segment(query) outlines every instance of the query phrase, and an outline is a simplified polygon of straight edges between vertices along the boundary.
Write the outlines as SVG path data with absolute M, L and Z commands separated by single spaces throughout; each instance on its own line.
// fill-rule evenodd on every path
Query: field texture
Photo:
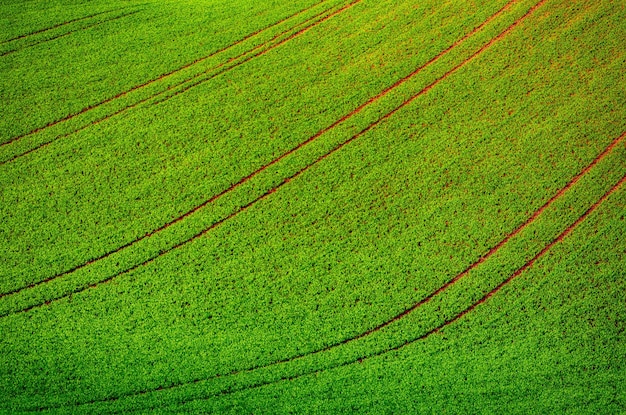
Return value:
M 4 0 L 0 10 L 0 413 L 88 414 L 165 413 L 518 413 L 626 413 L 626 2 L 619 0 L 146 0 Z

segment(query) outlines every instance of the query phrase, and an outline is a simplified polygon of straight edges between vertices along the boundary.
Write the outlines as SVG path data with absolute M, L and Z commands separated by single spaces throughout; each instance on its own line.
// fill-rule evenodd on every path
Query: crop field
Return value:
M 430 413 L 463 414 L 626 413 L 626 1 L 618 0 L 2 0 L 0 12 L 0 413 L 87 414 L 180 413 Z

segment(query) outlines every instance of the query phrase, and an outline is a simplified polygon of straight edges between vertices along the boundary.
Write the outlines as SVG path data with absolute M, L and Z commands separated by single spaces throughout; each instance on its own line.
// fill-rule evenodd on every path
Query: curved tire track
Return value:
M 276 164 L 347 120 L 361 112 L 365 108 L 387 95 L 396 88 L 405 83 L 444 56 L 456 47 L 481 30 L 488 24 L 502 14 L 513 4 L 520 0 L 512 0 L 481 24 L 468 33 L 409 74 L 399 80 L 339 119 L 283 154 L 244 177 L 237 182 L 180 216 L 156 229 L 121 246 L 63 272 L 24 287 L 0 294 L 0 298 L 18 293 L 25 290 L 30 289 L 63 277 L 76 271 L 108 257 L 160 232 L 181 221 L 245 183 L 272 166 Z
M 190 89 L 202 83 L 206 82 L 235 68 L 268 51 L 281 45 L 296 36 L 293 36 L 279 43 L 272 45 L 260 53 L 254 54 L 242 61 L 236 63 L 230 66 L 225 66 L 232 61 L 238 59 L 247 55 L 253 51 L 266 46 L 273 41 L 300 26 L 304 23 L 308 23 L 323 14 L 327 13 L 331 9 L 327 9 L 303 22 L 276 35 L 271 39 L 227 61 L 219 64 L 202 72 L 168 87 L 164 90 L 156 93 L 133 103 L 114 112 L 97 119 L 69 132 L 57 136 L 51 140 L 40 144 L 10 158 L 0 162 L 0 166 L 11 162 L 25 156 L 49 145 L 62 138 L 68 137 L 73 134 L 77 133 L 139 106 L 153 99 L 204 75 L 209 71 L 221 68 L 223 69 L 198 82 L 184 88 L 184 89 L 153 103 L 155 105 L 165 101 Z M 317 21 L 296 34 L 298 35 L 322 22 Z M 363 0 L 357 0 L 358 3 Z
M 234 217 L 272 194 L 284 185 L 302 174 L 312 167 L 343 148 L 350 143 L 363 135 L 427 92 L 478 56 L 485 50 L 516 27 L 535 10 L 547 0 L 541 0 L 521 17 L 498 35 L 485 44 L 470 56 L 430 84 L 395 108 L 375 121 L 347 140 L 336 146 L 331 150 L 304 167 L 261 195 L 250 202 L 240 207 L 228 215 L 188 239 L 178 243 L 169 248 L 126 270 L 115 274 L 101 281 L 78 288 L 71 292 L 42 303 L 36 304 L 15 312 L 0 315 L 0 319 L 14 314 L 23 313 L 41 307 L 86 290 L 111 281 L 138 268 L 146 265 L 166 254 L 201 237 L 226 221 Z
M 40 127 L 35 128 L 29 132 L 14 137 L 0 145 L 2 147 L 17 141 L 21 139 L 43 131 L 49 128 L 74 118 L 127 95 L 132 92 L 146 87 L 158 82 L 192 66 L 207 60 L 236 46 L 257 35 L 269 30 L 302 14 L 327 1 L 328 0 L 322 0 L 289 16 L 249 34 L 238 40 L 207 55 L 192 61 L 176 69 L 161 75 L 144 83 L 133 87 L 127 90 L 105 99 L 95 104 L 87 106 L 81 110 L 54 121 L 52 121 Z M 51 142 L 81 130 L 81 128 L 71 133 L 54 138 Z M 4 164 L 9 161 L 5 161 L 0 164 Z M 22 157 L 20 155 L 14 158 Z M 117 113 L 112 114 L 117 116 Z M 15 158 L 8 160 L 11 161 Z
M 234 371 L 225 375 L 220 375 L 205 379 L 200 379 L 175 385 L 148 390 L 126 395 L 76 404 L 71 406 L 79 406 L 103 402 L 112 402 L 128 396 L 137 396 L 153 392 L 171 389 L 176 387 L 198 382 L 255 370 L 295 360 L 302 357 L 319 353 L 366 336 L 400 319 L 428 301 L 451 285 L 483 262 L 514 236 L 520 232 L 532 222 L 550 205 L 576 183 L 585 174 L 611 151 L 626 135 L 626 130 L 605 148 L 596 158 L 534 213 L 526 222 L 509 234 L 501 241 L 478 260 L 443 286 L 415 305 L 394 317 L 390 320 L 353 338 L 348 339 L 320 350 L 249 369 Z M 536 261 L 555 245 L 560 242 L 569 234 L 626 181 L 626 174 L 617 183 L 560 234 L 525 264 L 479 300 L 452 318 L 419 337 L 401 344 L 395 347 L 364 356 L 335 366 L 308 371 L 300 374 L 238 388 L 229 389 L 205 398 L 193 399 L 189 401 L 201 400 L 265 386 L 287 380 L 294 380 L 298 378 L 336 368 L 345 366 L 401 349 L 408 345 L 427 338 L 458 320 L 488 300 L 516 277 L 532 266 Z M 211 228 L 226 220 L 257 201 L 254 201 L 215 224 Z M 545 1 L 541 1 L 513 24 L 515 25 Z M 304 170 L 300 171 L 277 187 L 277 188 L 300 174 L 311 166 L 307 166 Z M 276 190 L 274 189 L 257 199 L 258 201 Z M 328 156 L 332 152 L 322 156 L 318 161 Z M 38 410 L 52 409 L 49 407 Z M 388 117 L 384 116 L 381 120 Z
M 104 259 L 164 230 L 188 217 L 197 211 L 234 189 L 293 152 L 299 147 L 281 156 L 277 159 L 253 172 L 236 183 L 180 216 L 156 229 L 149 232 L 113 250 L 107 252 L 95 258 L 89 260 L 68 270 L 62 272 L 35 283 L 0 294 L 0 298 L 18 293 L 25 290 L 33 288 L 57 279 L 81 269 L 98 261 Z M 90 126 L 112 117 L 151 99 L 160 94 L 159 93 L 118 111 L 99 120 L 93 122 L 73 132 L 60 136 L 59 138 L 65 137 Z M 21 154 L 23 155 L 27 154 L 50 143 L 49 142 Z M 275 36 L 275 38 L 280 36 L 293 29 L 292 28 Z M 222 71 L 212 76 L 212 78 L 226 72 Z M 11 161 L 22 155 L 19 155 L 7 161 Z M 308 29 L 320 22 L 318 22 L 306 28 Z M 259 45 L 253 50 L 263 46 Z M 322 14 L 326 13 L 329 10 L 325 10 Z M 227 70 L 234 68 L 234 66 L 226 69 Z M 243 61 L 235 66 L 243 64 Z M 320 16 L 316 15 L 313 18 Z M 251 51 L 243 53 L 246 54 Z

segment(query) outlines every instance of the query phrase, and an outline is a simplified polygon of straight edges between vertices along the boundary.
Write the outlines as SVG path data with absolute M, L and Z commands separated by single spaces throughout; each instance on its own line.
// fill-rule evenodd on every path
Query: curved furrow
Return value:
M 324 3 L 329 0 L 322 0 L 314 4 L 280 20 L 247 35 L 233 43 L 223 47 L 205 56 L 196 59 L 178 68 L 124 91 L 103 100 L 95 104 L 90 105 L 74 113 L 69 114 L 64 117 L 41 126 L 21 135 L 11 138 L 10 140 L 0 144 L 0 147 L 6 146 L 23 138 L 36 134 L 56 125 L 63 123 L 118 99 L 127 95 L 132 92 L 146 87 L 170 77 L 184 70 L 235 47 L 249 39 L 268 31 L 275 27 L 292 19 Z M 53 141 L 84 129 L 82 128 L 67 134 L 62 135 L 53 139 Z M 1 163 L 2 165 L 23 155 L 19 155 Z M 35 149 L 41 148 L 41 145 Z M 117 115 L 116 113 L 110 116 Z
M 471 312 L 478 307 L 486 302 L 514 279 L 520 275 L 529 268 L 539 259 L 553 247 L 562 241 L 579 225 L 608 198 L 620 188 L 626 181 L 626 174 L 617 183 L 579 217 L 575 222 L 570 225 L 547 245 L 543 249 L 516 271 L 477 301 L 453 317 L 445 321 L 436 327 L 416 338 L 406 341 L 388 349 L 384 349 L 370 354 L 364 355 L 336 365 L 307 371 L 296 375 L 286 376 L 277 379 L 260 382 L 250 385 L 239 387 L 230 388 L 206 397 L 190 399 L 179 403 L 180 404 L 196 401 L 205 400 L 217 397 L 245 391 L 271 385 L 284 381 L 291 381 L 306 376 L 320 373 L 330 370 L 354 364 L 392 352 L 400 350 L 407 346 L 426 339 L 433 335 L 438 333 L 446 327 L 452 324 Z M 165 405 L 148 408 L 150 410 L 161 408 Z M 144 407 L 141 411 L 146 411 Z M 81 405 L 72 405 L 75 407 Z M 48 408 L 42 408 L 43 411 Z
M 409 74 L 366 101 L 350 112 L 273 160 L 259 168 L 210 198 L 183 214 L 158 228 L 151 231 L 117 248 L 62 272 L 30 285 L 0 294 L 0 298 L 24 291 L 63 277 L 119 252 L 144 240 L 164 230 L 181 221 L 239 187 L 269 168 L 273 166 L 318 138 L 361 112 L 362 110 L 378 101 L 403 84 L 407 82 L 432 65 L 466 40 L 480 31 L 488 24 L 498 17 L 519 0 L 512 0 L 482 23 L 425 63 L 421 65 Z

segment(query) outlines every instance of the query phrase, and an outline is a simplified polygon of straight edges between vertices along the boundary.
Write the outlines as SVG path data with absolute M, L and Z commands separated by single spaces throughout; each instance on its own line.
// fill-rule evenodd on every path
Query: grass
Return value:
M 190 0 L 185 2 L 29 3 L 25 10 L 10 2 L 0 6 L 18 25 L 4 25 L 0 69 L 7 80 L 0 91 L 5 106 L 0 127 L 0 244 L 4 256 L 0 269 L 0 395 L 4 412 L 96 413 L 161 412 L 165 413 L 510 412 L 621 412 L 626 406 L 624 328 L 624 177 L 626 170 L 625 10 L 618 3 L 537 0 L 444 2 L 426 1 L 223 2 Z

